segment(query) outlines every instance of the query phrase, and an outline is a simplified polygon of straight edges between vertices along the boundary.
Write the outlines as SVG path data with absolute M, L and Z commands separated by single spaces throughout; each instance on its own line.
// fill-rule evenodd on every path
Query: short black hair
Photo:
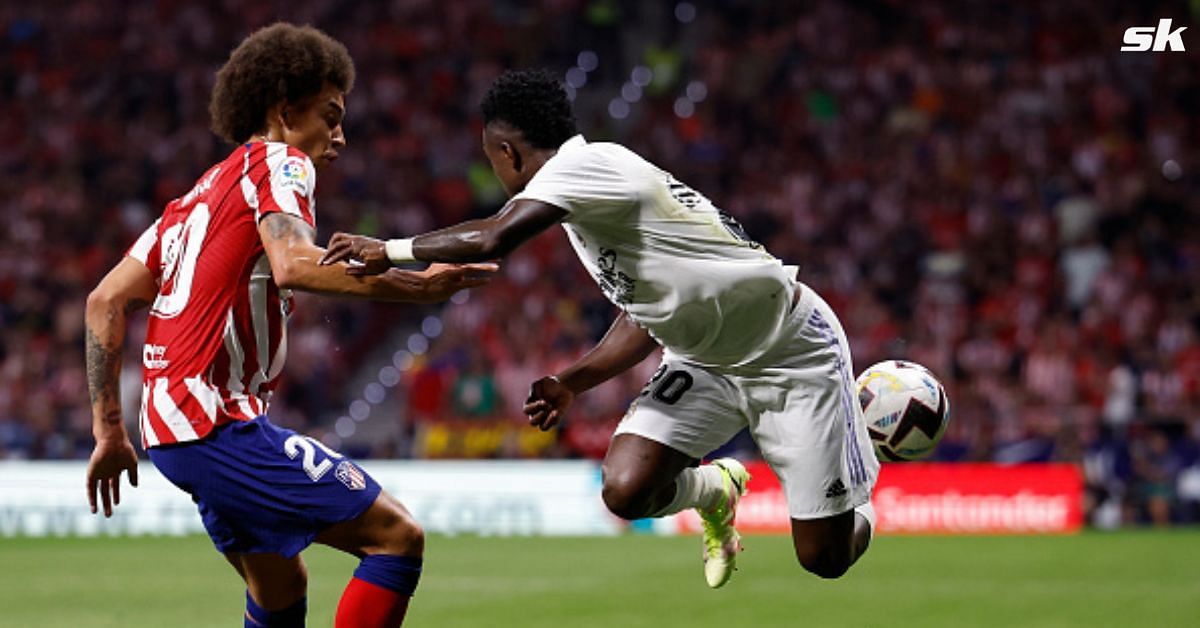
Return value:
M 508 71 L 498 77 L 482 100 L 481 107 L 485 125 L 498 121 L 503 121 L 522 133 L 524 139 L 536 148 L 543 149 L 557 148 L 564 142 L 578 133 L 573 111 L 565 90 L 556 77 L 548 71 L 540 69 Z
M 346 94 L 351 90 L 355 77 L 354 65 L 345 46 L 316 28 L 279 22 L 256 31 L 244 40 L 231 54 L 229 59 L 218 72 L 209 108 L 212 128 L 219 136 L 233 143 L 243 143 L 263 128 L 268 109 L 282 100 L 295 103 L 319 93 L 328 81 Z

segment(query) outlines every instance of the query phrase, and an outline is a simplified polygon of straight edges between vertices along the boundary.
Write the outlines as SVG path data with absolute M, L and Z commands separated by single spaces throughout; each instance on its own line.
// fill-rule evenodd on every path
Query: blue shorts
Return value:
M 292 558 L 310 544 L 321 531 L 335 524 L 355 518 L 367 510 L 381 492 L 378 483 L 354 463 L 315 440 L 271 424 L 264 415 L 252 420 L 221 425 L 203 440 L 184 444 L 153 447 L 148 452 L 153 463 L 170 481 L 193 497 L 209 534 L 219 552 L 276 553 Z

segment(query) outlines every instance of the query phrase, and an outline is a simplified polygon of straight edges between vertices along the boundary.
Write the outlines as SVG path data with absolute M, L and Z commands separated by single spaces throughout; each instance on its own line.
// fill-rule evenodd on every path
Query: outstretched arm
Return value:
M 555 376 L 547 376 L 534 382 L 524 408 L 531 425 L 546 431 L 556 425 L 575 395 L 590 389 L 635 366 L 651 354 L 658 345 L 654 339 L 623 312 L 614 322 L 600 343 L 576 362 Z
M 417 272 L 396 269 L 374 276 L 347 276 L 348 263 L 318 265 L 318 260 L 327 252 L 314 244 L 314 230 L 301 219 L 284 213 L 272 213 L 261 219 L 258 229 L 276 282 L 280 287 L 318 293 L 368 298 L 378 300 L 418 302 L 436 302 L 444 300 L 459 290 L 485 284 L 497 269 L 496 264 L 446 265 L 433 265 L 425 271 Z
M 467 262 L 491 260 L 506 256 L 523 243 L 563 220 L 567 215 L 566 211 L 544 202 L 529 200 L 519 200 L 508 203 L 495 215 L 486 219 L 470 221 L 413 238 L 413 255 L 416 260 L 446 262 Z
M 496 214 L 488 218 L 468 221 L 409 239 L 384 241 L 369 237 L 338 233 L 331 238 L 328 249 L 321 261 L 321 265 L 354 260 L 362 262 L 362 266 L 353 266 L 348 270 L 351 274 L 366 275 L 384 272 L 394 264 L 407 261 L 452 262 L 460 263 L 485 261 L 504 257 L 523 243 L 563 220 L 568 215 L 565 210 L 543 202 L 523 199 L 509 202 Z
M 93 433 L 96 443 L 87 470 L 87 491 L 91 512 L 97 512 L 97 491 L 101 498 L 105 516 L 111 516 L 113 504 L 120 504 L 120 474 L 127 471 L 131 485 L 137 486 L 137 455 L 124 426 L 121 412 L 119 381 L 127 318 L 129 314 L 150 304 L 157 293 L 157 284 L 151 272 L 140 262 L 130 257 L 124 257 L 88 296 L 85 312 L 86 371 L 93 419 Z

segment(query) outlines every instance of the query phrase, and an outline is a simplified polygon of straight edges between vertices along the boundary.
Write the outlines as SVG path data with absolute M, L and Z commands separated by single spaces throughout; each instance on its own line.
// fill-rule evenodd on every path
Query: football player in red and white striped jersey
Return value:
M 351 277 L 341 268 L 316 264 L 325 251 L 314 244 L 317 171 L 335 160 L 345 141 L 342 129 L 346 94 L 353 84 L 354 68 L 344 46 L 314 28 L 277 24 L 254 33 L 236 49 L 218 75 L 211 107 L 214 130 L 238 145 L 227 158 L 210 168 L 186 194 L 173 201 L 89 296 L 86 311 L 87 362 L 96 444 L 88 469 L 88 495 L 94 513 L 98 491 L 106 517 L 119 499 L 119 476 L 124 469 L 136 487 L 136 454 L 123 426 L 118 395 L 120 356 L 129 312 L 151 306 L 143 355 L 144 383 L 139 421 L 142 443 L 165 476 L 195 497 L 212 539 L 247 582 L 246 625 L 303 625 L 306 571 L 298 552 L 314 540 L 366 557 L 339 606 L 338 625 L 399 625 L 420 571 L 422 532 L 403 507 L 349 460 L 313 440 L 271 425 L 265 416 L 287 353 L 287 319 L 293 308 L 292 290 L 397 301 L 436 302 L 464 288 L 483 284 L 495 265 L 434 265 L 422 273 L 398 270 L 372 277 Z

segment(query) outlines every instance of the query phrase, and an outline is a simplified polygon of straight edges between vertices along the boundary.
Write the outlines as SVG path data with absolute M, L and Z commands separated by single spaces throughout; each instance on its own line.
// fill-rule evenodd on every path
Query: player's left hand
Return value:
M 494 263 L 449 264 L 433 263 L 426 270 L 416 273 L 424 279 L 425 302 L 434 303 L 444 301 L 460 290 L 486 285 L 499 269 L 499 265 Z
M 385 241 L 365 236 L 338 232 L 333 235 L 325 253 L 319 261 L 319 265 L 327 265 L 339 262 L 346 262 L 350 264 L 345 272 L 350 275 L 359 276 L 380 274 L 392 268 L 393 264 L 387 255 Z
M 534 382 L 531 386 L 529 395 L 524 406 L 524 411 L 528 418 L 530 425 L 544 431 L 548 431 L 559 423 L 568 406 L 572 403 L 575 394 L 555 376 L 546 376 Z
M 136 450 L 126 437 L 118 440 L 104 440 L 98 441 L 90 459 L 87 469 L 87 490 L 90 507 L 93 514 L 97 513 L 97 490 L 101 498 L 105 517 L 111 517 L 113 505 L 120 502 L 120 478 L 122 471 L 127 471 L 130 484 L 134 487 L 138 486 L 137 457 Z

